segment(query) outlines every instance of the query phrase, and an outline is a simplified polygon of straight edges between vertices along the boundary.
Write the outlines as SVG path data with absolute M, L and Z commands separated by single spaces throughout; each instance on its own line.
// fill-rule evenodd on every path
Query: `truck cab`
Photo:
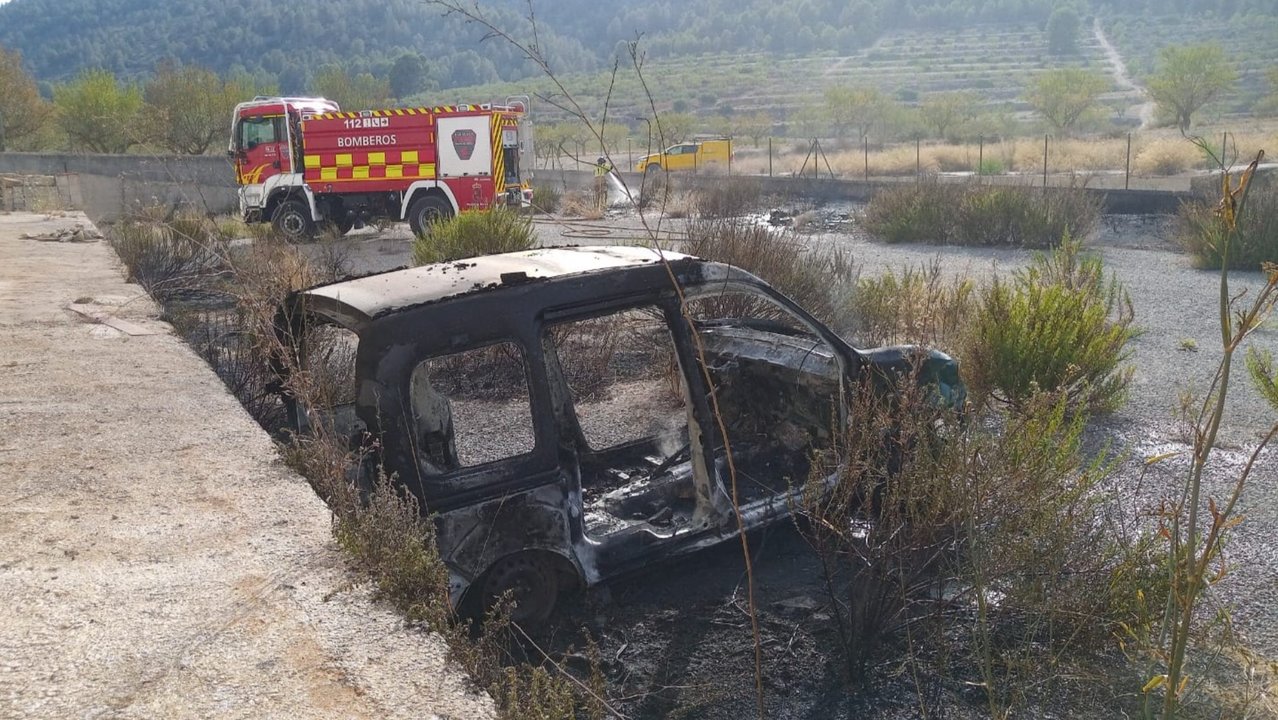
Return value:
M 259 96 L 253 100 L 238 104 L 233 111 L 228 155 L 234 161 L 241 214 L 247 221 L 262 221 L 266 201 L 277 188 L 295 186 L 303 182 L 298 160 L 302 155 L 300 124 L 303 115 L 341 111 L 337 103 L 321 98 L 281 97 L 270 98 Z

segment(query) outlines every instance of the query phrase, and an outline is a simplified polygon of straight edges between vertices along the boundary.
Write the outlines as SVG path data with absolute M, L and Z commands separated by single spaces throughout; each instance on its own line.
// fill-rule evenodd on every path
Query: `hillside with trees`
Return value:
M 0 7 L 0 46 L 20 52 L 30 72 L 41 82 L 65 81 L 86 68 L 103 68 L 126 80 L 148 76 L 164 61 L 203 66 L 221 75 L 244 74 L 266 79 L 285 92 L 302 92 L 324 65 L 338 64 L 350 72 L 389 78 L 397 60 L 408 54 L 419 72 L 407 89 L 426 90 L 520 79 L 536 72 L 512 49 L 502 42 L 482 42 L 483 31 L 423 0 L 318 0 L 298 4 L 263 0 L 227 0 L 213 4 L 192 0 L 14 0 Z M 618 44 L 640 35 L 652 59 L 721 53 L 847 54 L 870 45 L 886 32 L 960 27 L 990 22 L 1045 25 L 1056 3 L 1046 0 L 628 0 L 601 3 L 590 0 L 533 2 L 539 25 L 539 44 L 558 72 L 590 71 L 609 66 Z M 1094 0 L 1077 3 L 1082 13 L 1251 15 L 1276 13 L 1271 0 Z M 526 0 L 487 0 L 481 5 L 506 27 L 526 29 Z
M 528 0 L 481 0 L 485 16 L 526 43 L 535 43 L 585 112 L 598 116 L 608 107 L 613 142 L 650 147 L 653 109 L 661 118 L 660 136 L 712 132 L 747 138 L 756 147 L 769 137 L 828 138 L 859 145 L 933 139 L 952 143 L 1050 133 L 1063 137 L 1116 136 L 1142 125 L 1138 105 L 1150 99 L 1157 107 L 1156 126 L 1180 126 L 1278 112 L 1277 8 L 1267 0 L 1081 0 L 1071 5 L 1045 0 L 777 0 L 768 4 L 757 0 L 618 0 L 611 8 L 583 0 L 532 0 L 538 34 L 532 38 Z M 226 119 L 235 103 L 259 93 L 318 94 L 352 108 L 531 95 L 542 129 L 540 155 L 585 143 L 555 105 L 559 88 L 503 39 L 485 39 L 484 30 L 429 0 L 357 0 L 270 5 L 262 0 L 228 0 L 216 11 L 190 0 L 13 0 L 0 7 L 0 149 L 60 148 L 96 152 L 212 153 L 224 142 Z M 1138 86 L 1116 84 L 1095 24 L 1122 50 Z M 635 74 L 623 48 L 639 37 L 644 75 Z M 622 72 L 612 74 L 613 58 L 622 58 Z

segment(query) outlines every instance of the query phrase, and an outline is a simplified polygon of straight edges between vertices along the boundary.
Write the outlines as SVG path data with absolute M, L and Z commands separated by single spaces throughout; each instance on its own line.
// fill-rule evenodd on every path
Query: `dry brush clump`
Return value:
M 1079 187 L 1044 189 L 1021 186 L 960 185 L 924 182 L 883 191 L 874 196 L 866 209 L 864 223 L 867 230 L 887 242 L 926 242 L 942 244 L 1044 248 L 1056 244 L 1066 233 L 1085 238 L 1096 229 L 1100 216 L 1100 199 Z
M 1106 455 L 1087 457 L 1083 450 L 1084 415 L 1069 413 L 1067 400 L 1056 394 L 1038 394 L 1016 416 L 999 413 L 962 419 L 953 410 L 939 409 L 911 377 L 903 377 L 890 395 L 866 387 L 854 388 L 849 416 L 856 419 L 812 472 L 800 508 L 810 540 L 825 569 L 826 590 L 850 678 L 859 685 L 870 682 L 875 661 L 887 654 L 904 659 L 905 668 L 981 689 L 995 717 L 1021 704 L 1020 693 L 1052 694 L 1041 686 L 1068 683 L 1066 676 L 1089 677 L 1088 662 L 1108 651 L 1115 629 L 1133 621 L 1137 592 L 1154 593 L 1160 569 L 1146 538 L 1135 534 L 1112 514 L 1107 482 L 1113 465 Z M 1075 691 L 1094 691 L 1079 683 Z
M 712 183 L 699 185 L 692 192 L 692 200 L 693 212 L 697 217 L 710 219 L 739 217 L 753 211 L 758 207 L 762 194 L 762 189 L 758 180 L 753 178 L 729 177 L 719 179 Z
M 1271 177 L 1258 177 L 1248 201 L 1246 213 L 1238 218 L 1236 227 L 1230 237 L 1220 221 L 1219 202 L 1203 198 L 1183 203 L 1177 215 L 1176 235 L 1181 244 L 1193 257 L 1195 263 L 1199 268 L 1220 269 L 1224 255 L 1223 248 L 1228 236 L 1231 244 L 1228 253 L 1230 270 L 1259 271 L 1265 263 L 1278 263 L 1278 180 Z
M 851 287 L 856 275 L 850 255 L 835 246 L 814 247 L 802 241 L 797 235 L 739 218 L 722 219 L 694 219 L 688 223 L 685 238 L 676 249 L 695 256 L 736 266 L 759 277 L 823 321 L 835 323 L 840 315 L 839 301 Z
M 977 312 L 977 283 L 965 274 L 946 277 L 939 258 L 918 267 L 905 266 L 899 272 L 890 270 L 877 277 L 860 277 L 846 303 L 847 331 L 862 347 L 902 344 L 916 344 L 934 347 L 957 349 Z
M 215 224 L 202 216 L 189 211 L 173 209 L 146 208 L 126 216 L 110 229 L 111 244 L 127 269 L 127 279 L 144 287 L 161 305 L 173 299 L 188 298 L 216 290 L 226 268 L 227 243 Z

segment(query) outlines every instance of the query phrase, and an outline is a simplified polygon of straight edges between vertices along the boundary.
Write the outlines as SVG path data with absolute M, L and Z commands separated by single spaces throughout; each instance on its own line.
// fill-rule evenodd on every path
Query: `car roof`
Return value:
M 656 264 L 664 257 L 668 262 L 696 258 L 672 251 L 659 252 L 649 247 L 620 246 L 545 248 L 477 257 L 396 270 L 337 282 L 301 291 L 298 296 L 309 300 L 343 323 L 354 328 L 367 324 L 374 318 L 408 308 L 508 286 L 513 287 L 531 281 L 546 280 L 572 275 L 591 274 Z

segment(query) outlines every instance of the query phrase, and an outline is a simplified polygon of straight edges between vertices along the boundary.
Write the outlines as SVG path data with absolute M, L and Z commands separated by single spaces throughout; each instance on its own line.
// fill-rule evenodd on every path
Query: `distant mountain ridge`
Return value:
M 144 78 L 164 59 L 205 66 L 221 74 L 244 72 L 277 81 L 283 92 L 302 92 L 313 74 L 325 64 L 338 64 L 351 70 L 385 77 L 396 57 L 409 52 L 423 56 L 430 86 L 452 87 L 523 78 L 536 71 L 512 46 L 499 40 L 482 41 L 483 30 L 422 0 L 313 0 L 300 2 L 261 0 L 15 0 L 0 6 L 0 45 L 20 51 L 36 78 L 50 82 L 62 81 L 89 67 L 101 67 L 127 78 Z M 870 44 L 884 31 L 896 28 L 954 26 L 991 21 L 1044 22 L 1057 3 L 1051 0 L 608 0 L 535 0 L 541 46 L 557 72 L 586 71 L 609 66 L 619 43 L 639 37 L 651 57 L 730 52 L 847 53 Z M 1097 12 L 1202 12 L 1275 14 L 1274 0 L 1091 0 Z M 507 28 L 527 37 L 527 3 L 523 0 L 489 0 L 480 4 Z

